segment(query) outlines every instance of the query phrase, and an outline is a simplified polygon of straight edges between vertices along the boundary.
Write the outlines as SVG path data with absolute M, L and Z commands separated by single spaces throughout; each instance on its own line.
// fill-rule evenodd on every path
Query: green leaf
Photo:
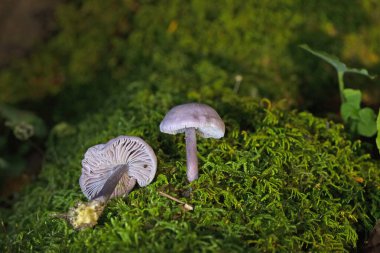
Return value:
M 377 130 L 376 121 L 376 116 L 374 112 L 371 108 L 364 108 L 359 111 L 360 120 L 359 118 L 358 129 L 358 133 L 363 136 L 367 137 L 371 137 L 376 134 Z
M 311 49 L 308 45 L 305 44 L 298 46 L 305 50 L 314 55 L 324 60 L 336 68 L 337 71 L 343 73 L 347 72 L 360 74 L 369 77 L 370 79 L 374 79 L 377 75 L 370 75 L 366 69 L 362 69 L 350 68 L 348 67 L 343 63 L 335 56 L 329 54 L 325 52 Z
M 353 104 L 344 102 L 346 103 L 342 103 L 340 109 L 341 117 L 342 117 L 344 122 L 348 122 L 349 119 L 358 120 L 359 120 L 359 112 L 360 108 L 355 107 Z
M 377 119 L 377 132 L 378 130 L 376 141 L 377 147 L 379 151 L 380 154 L 380 110 L 379 108 L 379 113 Z
M 360 90 L 348 89 L 344 89 L 343 92 L 344 97 L 346 101 L 344 102 L 350 104 L 355 108 L 360 109 L 360 107 L 361 99 L 362 95 Z
M 352 133 L 358 133 L 358 122 L 360 121 L 356 120 L 352 120 L 354 121 L 351 121 L 348 127 L 349 127 L 349 131 Z

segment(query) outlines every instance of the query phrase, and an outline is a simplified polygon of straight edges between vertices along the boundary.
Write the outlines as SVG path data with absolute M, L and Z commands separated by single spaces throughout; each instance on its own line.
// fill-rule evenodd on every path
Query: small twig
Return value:
M 187 210 L 189 211 L 193 211 L 194 209 L 194 207 L 186 203 L 182 206 Z
M 182 204 L 185 209 L 190 211 L 194 210 L 194 207 L 176 198 L 161 191 L 158 191 L 158 192 L 160 195 L 170 199 L 178 203 Z
M 186 203 L 176 198 L 161 191 L 158 191 L 158 193 L 162 196 L 166 197 L 172 200 L 181 204 L 185 204 Z

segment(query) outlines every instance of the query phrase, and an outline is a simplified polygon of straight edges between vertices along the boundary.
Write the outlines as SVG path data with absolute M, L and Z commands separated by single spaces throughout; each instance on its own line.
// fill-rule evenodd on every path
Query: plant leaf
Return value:
M 376 121 L 376 116 L 374 112 L 371 108 L 366 107 L 366 108 L 361 109 L 359 112 L 359 117 L 360 117 L 358 125 L 358 133 L 366 137 L 371 137 L 376 134 L 377 130 Z
M 329 54 L 325 52 L 311 49 L 308 45 L 304 44 L 303 45 L 299 45 L 299 47 L 320 58 L 324 60 L 336 68 L 337 71 L 343 73 L 347 72 L 360 74 L 369 77 L 370 79 L 374 79 L 377 75 L 370 75 L 366 69 L 362 69 L 350 68 L 348 67 L 335 56 Z
M 344 97 L 346 101 L 345 103 L 351 104 L 354 108 L 360 109 L 360 107 L 361 99 L 362 95 L 360 90 L 348 89 L 344 89 L 343 92 Z
M 355 120 L 359 120 L 359 112 L 360 108 L 355 107 L 353 104 L 344 102 L 346 103 L 342 103 L 340 109 L 341 116 L 344 122 L 348 122 L 348 121 L 350 118 Z

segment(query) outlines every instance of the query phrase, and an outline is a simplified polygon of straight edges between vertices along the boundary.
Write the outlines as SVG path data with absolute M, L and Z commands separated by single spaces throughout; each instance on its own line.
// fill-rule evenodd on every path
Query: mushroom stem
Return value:
M 189 182 L 191 182 L 197 179 L 198 179 L 198 164 L 196 140 L 196 135 L 195 128 L 186 128 L 185 131 L 186 146 L 187 164 L 187 177 Z
M 124 164 L 120 165 L 118 165 L 114 167 L 114 171 L 112 175 L 108 178 L 103 187 L 94 197 L 92 200 L 97 200 L 107 202 L 110 197 L 114 191 L 121 178 L 128 170 L 128 165 Z

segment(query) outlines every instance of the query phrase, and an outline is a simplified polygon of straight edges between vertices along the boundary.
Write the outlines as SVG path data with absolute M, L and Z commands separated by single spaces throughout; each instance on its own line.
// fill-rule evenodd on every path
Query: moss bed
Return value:
M 273 108 L 266 100 L 259 102 L 224 91 L 207 95 L 203 92 L 184 93 L 144 87 L 141 80 L 138 85 L 131 84 L 106 101 L 104 109 L 83 119 L 75 128 L 76 133 L 58 133 L 50 135 L 48 152 L 43 170 L 38 180 L 21 194 L 12 211 L 2 218 L 3 231 L 1 240 L 2 252 L 28 251 L 109 252 L 121 251 L 162 252 L 168 251 L 211 252 L 281 251 L 285 252 L 308 251 L 316 252 L 337 251 L 347 251 L 356 247 L 358 237 L 367 235 L 379 214 L 379 165 L 361 152 L 360 143 L 346 140 L 343 126 L 314 117 L 310 114 L 285 111 Z M 118 198 L 111 201 L 99 223 L 95 228 L 78 232 L 69 227 L 63 220 L 54 219 L 49 215 L 53 212 L 65 212 L 79 200 L 84 200 L 78 184 L 82 157 L 87 148 L 98 143 L 102 143 L 121 134 L 140 136 L 152 146 L 158 156 L 158 170 L 154 182 L 145 188 L 137 188 L 125 199 Z M 227 130 L 225 138 L 218 140 L 199 140 L 200 178 L 188 186 L 185 174 L 185 150 L 183 136 L 172 136 L 160 133 L 158 126 L 165 113 L 173 105 L 191 100 L 208 103 L 216 109 L 225 121 Z M 159 195 L 159 189 L 195 205 L 194 212 L 185 212 L 175 203 Z M 186 198 L 182 195 L 192 186 L 191 196 Z
M 32 57 L 31 61 L 0 75 L 1 83 L 33 84 L 32 80 L 39 80 L 38 85 L 51 84 L 53 79 L 62 90 L 53 109 L 55 122 L 69 121 L 71 125 L 61 125 L 50 133 L 44 165 L 39 178 L 16 197 L 11 209 L 0 209 L 0 252 L 241 252 L 331 252 L 354 251 L 360 248 L 380 215 L 380 164 L 363 151 L 360 142 L 352 142 L 342 125 L 315 117 L 309 113 L 292 111 L 271 105 L 268 100 L 258 100 L 247 96 L 252 89 L 259 89 L 259 94 L 279 98 L 295 93 L 300 81 L 296 76 L 291 47 L 300 41 L 297 35 L 278 25 L 287 23 L 294 31 L 301 26 L 299 14 L 295 16 L 291 10 L 293 1 L 283 1 L 283 6 L 272 5 L 270 1 L 257 1 L 256 5 L 244 4 L 214 5 L 205 1 L 194 0 L 182 5 L 175 1 L 167 1 L 156 4 L 152 1 L 123 1 L 126 6 L 115 9 L 120 1 L 93 1 L 66 3 L 59 11 L 59 30 L 42 51 Z M 120 135 L 139 136 L 152 146 L 158 158 L 158 167 L 156 177 L 152 184 L 144 188 L 136 188 L 128 197 L 115 199 L 110 202 L 97 227 L 79 232 L 74 230 L 62 220 L 50 217 L 53 212 L 65 212 L 79 200 L 86 200 L 78 185 L 83 154 L 90 147 Z M 198 139 L 200 178 L 189 185 L 186 181 L 185 143 L 183 136 L 171 136 L 159 132 L 159 123 L 172 106 L 190 101 L 206 103 L 215 108 L 226 123 L 226 136 L 220 140 Z M 195 206 L 195 211 L 186 212 L 174 202 L 158 195 L 159 189 Z M 237 95 L 233 92 L 236 74 L 243 74 L 244 82 Z M 267 31 L 263 21 L 271 22 L 272 32 Z M 29 70 L 19 75 L 19 68 Z M 184 197 L 191 186 L 191 196 Z M 253 19 L 244 23 L 247 15 Z M 305 9 L 300 5 L 299 13 Z

